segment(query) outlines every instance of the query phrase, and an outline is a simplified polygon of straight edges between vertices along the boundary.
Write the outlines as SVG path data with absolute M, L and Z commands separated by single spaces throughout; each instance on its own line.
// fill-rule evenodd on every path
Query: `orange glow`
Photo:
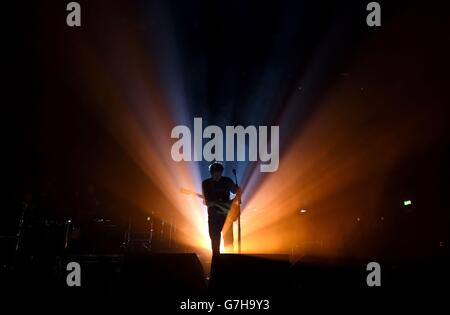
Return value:
M 292 141 L 282 147 L 278 172 L 261 174 L 258 167 L 243 180 L 242 231 L 242 253 L 289 253 L 295 252 L 331 256 L 339 256 L 346 246 L 353 246 L 353 232 L 357 228 L 352 217 L 376 215 L 380 211 L 379 202 L 385 182 L 396 163 L 412 150 L 418 151 L 429 142 L 428 134 L 435 133 L 443 126 L 444 117 L 439 117 L 433 107 L 396 106 L 395 112 L 389 105 L 405 102 L 404 95 L 393 89 L 389 90 L 389 101 L 378 95 L 378 91 L 364 90 L 374 100 L 369 104 L 357 96 L 361 89 L 344 82 L 338 82 L 322 98 L 317 110 L 306 125 L 293 133 Z M 108 27 L 115 36 L 106 43 L 114 48 L 106 58 L 98 55 L 83 44 L 73 48 L 82 61 L 74 66 L 83 79 L 82 86 L 97 108 L 88 108 L 150 182 L 138 181 L 133 175 L 118 176 L 110 170 L 120 168 L 116 165 L 107 166 L 99 175 L 106 188 L 149 214 L 156 209 L 163 218 L 171 217 L 184 237 L 179 240 L 200 250 L 210 250 L 206 209 L 199 198 L 180 194 L 180 188 L 196 189 L 201 180 L 196 162 L 177 163 L 172 160 L 170 152 L 173 141 L 170 137 L 171 130 L 176 123 L 172 117 L 167 97 L 159 84 L 153 65 L 142 46 L 145 40 L 128 28 L 116 29 L 113 23 L 116 19 L 114 10 L 107 10 L 110 15 Z M 362 65 L 382 63 L 383 57 L 357 60 L 349 73 L 369 86 L 376 86 L 376 78 L 367 80 Z M 158 188 L 156 192 L 147 190 L 149 182 Z M 428 103 L 425 98 L 410 101 Z M 298 213 L 303 206 L 308 210 L 304 213 Z M 282 115 L 279 128 L 284 128 Z M 233 232 L 237 240 L 236 223 Z
M 169 133 L 175 124 L 168 109 L 168 102 L 152 70 L 152 61 L 146 56 L 144 47 L 145 39 L 136 34 L 132 28 L 117 28 L 113 23 L 115 14 L 125 14 L 110 8 L 107 13 L 111 16 L 108 26 L 115 38 L 105 38 L 106 44 L 114 48 L 107 57 L 97 55 L 88 39 L 80 40 L 74 51 L 80 61 L 73 70 L 85 79 L 81 83 L 92 103 L 98 104 L 95 108 L 86 108 L 111 135 L 124 151 L 146 176 L 149 181 L 158 189 L 157 193 L 145 190 L 145 183 L 131 175 L 123 174 L 120 179 L 115 176 L 112 170 L 116 170 L 118 165 L 105 166 L 105 171 L 99 173 L 100 180 L 106 188 L 118 196 L 127 200 L 137 208 L 150 213 L 154 210 L 156 215 L 174 223 L 183 236 L 181 240 L 186 244 L 201 249 L 210 249 L 210 242 L 207 227 L 207 217 L 206 210 L 200 199 L 180 194 L 180 188 L 185 187 L 193 188 L 200 179 L 197 167 L 193 164 L 175 162 L 171 159 L 170 150 L 172 143 Z M 140 112 L 132 112 L 133 108 Z
M 262 176 L 256 172 L 248 174 L 244 188 L 242 224 L 244 253 L 269 253 L 298 251 L 300 255 L 340 256 L 347 250 L 356 250 L 357 246 L 362 245 L 361 256 L 369 246 L 357 237 L 360 228 L 355 220 L 368 221 L 373 217 L 379 217 L 381 200 L 392 170 L 410 153 L 418 153 L 433 145 L 430 141 L 445 130 L 445 120 L 440 113 L 439 104 L 431 104 L 424 92 L 422 98 L 408 99 L 394 86 L 378 87 L 385 77 L 394 76 L 396 69 L 382 74 L 383 78 L 368 76 L 366 64 L 370 64 L 372 69 L 377 69 L 384 61 L 381 51 L 378 56 L 370 53 L 362 54 L 351 67 L 352 82 L 360 82 L 367 85 L 365 89 L 353 85 L 344 79 L 340 80 L 324 95 L 318 109 L 284 149 L 280 157 L 279 171 Z M 422 88 L 420 78 L 412 76 L 402 81 L 406 86 Z M 367 50 L 376 51 L 380 46 L 375 40 Z M 302 214 L 297 210 L 303 207 L 309 211 Z M 279 122 L 282 129 L 284 115 Z M 369 242 L 375 239 L 365 239 Z

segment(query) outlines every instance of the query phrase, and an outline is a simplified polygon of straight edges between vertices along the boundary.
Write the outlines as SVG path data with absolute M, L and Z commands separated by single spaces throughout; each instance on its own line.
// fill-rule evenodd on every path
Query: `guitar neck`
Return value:
M 218 208 L 219 208 L 221 213 L 225 215 L 229 212 L 231 204 L 230 203 L 222 202 L 217 202 L 213 205 Z M 188 194 L 199 197 L 199 198 L 204 199 L 204 196 L 201 194 L 194 191 L 189 190 L 185 189 L 182 189 L 181 192 L 183 193 Z

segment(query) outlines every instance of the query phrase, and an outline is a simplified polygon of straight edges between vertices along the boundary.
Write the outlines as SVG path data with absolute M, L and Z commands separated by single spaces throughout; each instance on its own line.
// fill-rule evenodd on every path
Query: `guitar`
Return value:
M 232 207 L 234 199 L 228 202 L 211 202 L 208 206 L 213 206 L 218 208 L 220 213 L 226 216 L 228 214 Z M 181 188 L 180 191 L 181 193 L 189 195 L 193 195 L 198 197 L 204 200 L 204 196 L 201 194 L 191 190 L 183 188 Z

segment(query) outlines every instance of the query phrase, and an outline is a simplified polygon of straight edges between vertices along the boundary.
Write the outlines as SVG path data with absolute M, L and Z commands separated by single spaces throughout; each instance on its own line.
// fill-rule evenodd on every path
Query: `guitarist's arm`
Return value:
M 240 187 L 238 186 L 230 179 L 231 183 L 230 184 L 230 188 L 231 186 L 230 191 L 234 194 L 238 194 L 238 191 L 240 194 L 241 190 L 240 192 Z
M 212 201 L 208 200 L 208 197 L 206 193 L 205 195 L 205 190 L 202 184 L 202 195 L 201 195 L 203 199 L 203 204 L 207 206 L 208 207 L 213 207 L 218 205 L 219 204 L 215 201 Z

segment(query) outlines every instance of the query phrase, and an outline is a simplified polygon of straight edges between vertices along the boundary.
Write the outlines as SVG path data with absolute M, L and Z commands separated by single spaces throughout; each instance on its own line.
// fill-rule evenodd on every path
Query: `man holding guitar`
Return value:
M 202 182 L 202 187 L 204 203 L 208 208 L 208 218 L 209 234 L 211 239 L 211 243 L 213 255 L 221 253 L 220 252 L 221 233 L 223 232 L 224 244 L 226 248 L 233 249 L 233 230 L 232 225 L 223 230 L 224 225 L 226 221 L 228 213 L 232 207 L 235 200 L 239 200 L 240 194 L 240 188 L 235 184 L 231 178 L 222 176 L 224 168 L 220 162 L 214 162 L 208 167 L 212 176 Z M 237 195 L 235 199 L 230 200 L 230 192 Z

